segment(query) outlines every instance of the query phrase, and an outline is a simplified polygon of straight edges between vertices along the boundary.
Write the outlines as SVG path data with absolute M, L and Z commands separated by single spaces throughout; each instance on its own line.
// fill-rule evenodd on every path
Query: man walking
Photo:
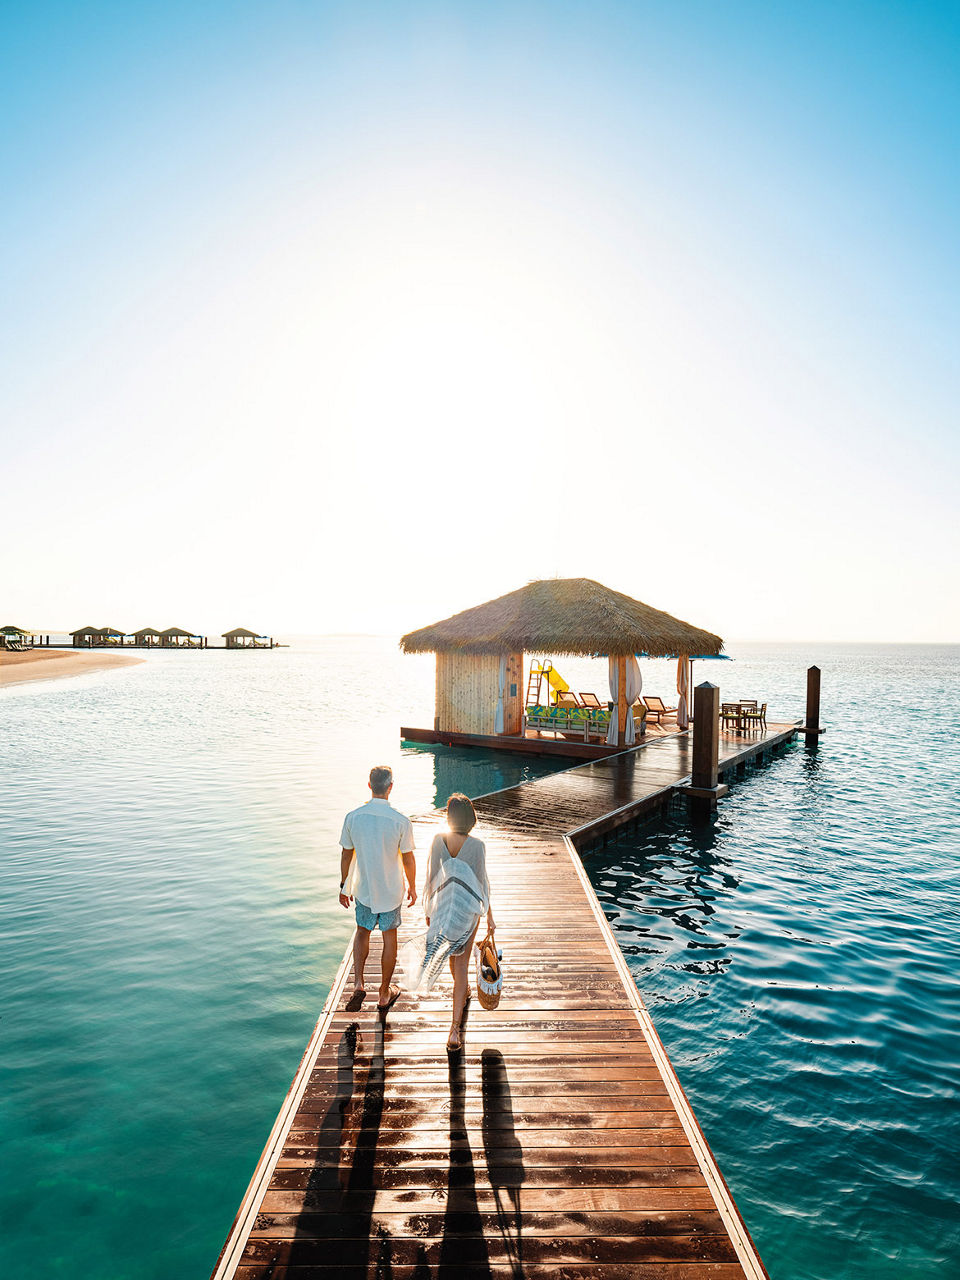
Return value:
M 357 931 L 353 950 L 356 985 L 353 1000 L 359 1003 L 365 995 L 364 970 L 369 951 L 371 931 L 379 926 L 383 940 L 378 1008 L 383 1012 L 400 996 L 399 988 L 391 984 L 397 957 L 397 934 L 404 897 L 404 876 L 406 880 L 406 905 L 413 906 L 417 900 L 413 829 L 409 819 L 388 804 L 393 782 L 392 770 L 385 765 L 372 768 L 369 777 L 372 800 L 346 815 L 341 835 L 341 880 L 339 902 L 345 909 L 355 899 Z

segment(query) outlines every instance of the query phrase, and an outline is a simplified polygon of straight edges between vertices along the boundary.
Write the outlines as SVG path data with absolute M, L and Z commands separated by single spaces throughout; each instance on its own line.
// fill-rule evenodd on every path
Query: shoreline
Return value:
M 131 655 L 105 652 L 73 652 L 61 650 L 37 649 L 21 653 L 0 650 L 0 688 L 39 680 L 58 679 L 123 666 L 128 666 L 145 662 L 144 658 Z

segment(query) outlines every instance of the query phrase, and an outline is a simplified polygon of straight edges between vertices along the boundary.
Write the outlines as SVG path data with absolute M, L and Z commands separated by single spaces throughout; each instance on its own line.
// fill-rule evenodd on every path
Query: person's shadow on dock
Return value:
M 377 1191 L 376 1169 L 379 1138 L 384 1109 L 386 1064 L 384 1048 L 385 1025 L 379 1018 L 374 1031 L 374 1043 L 362 1100 L 358 1108 L 351 1106 L 356 1086 L 355 1073 L 356 1059 L 363 1049 L 358 1024 L 353 1022 L 343 1033 L 338 1048 L 338 1089 L 320 1126 L 315 1164 L 307 1183 L 307 1194 L 295 1234 L 302 1240 L 324 1239 L 324 1228 L 317 1228 L 318 1210 L 334 1229 L 326 1234 L 331 1250 L 342 1266 L 366 1274 L 371 1262 L 371 1247 L 377 1248 L 376 1273 L 390 1269 L 390 1236 L 374 1231 L 373 1214 Z M 296 1248 L 292 1249 L 291 1264 L 296 1266 Z M 335 1203 L 338 1211 L 330 1213 Z
M 495 1200 L 498 1224 L 507 1257 L 515 1277 L 523 1276 L 521 1188 L 525 1175 L 522 1148 L 516 1132 L 510 1086 L 503 1054 L 497 1049 L 485 1049 L 482 1054 L 482 1135 L 488 1175 Z
M 355 1090 L 354 1066 L 359 1040 L 359 1024 L 351 1023 L 342 1033 L 337 1049 L 337 1077 L 335 1093 L 320 1126 L 317 1141 L 317 1161 L 311 1170 L 306 1185 L 307 1203 L 317 1197 L 310 1193 L 335 1192 L 340 1189 L 339 1162 L 342 1157 L 343 1135 L 350 1113 L 350 1106 Z
M 448 1186 L 442 1237 L 438 1260 L 439 1274 L 457 1275 L 460 1269 L 468 1270 L 472 1280 L 491 1275 L 489 1255 L 477 1198 L 476 1173 L 466 1122 L 466 1075 L 464 1050 L 448 1056 L 449 1086 L 450 1090 Z

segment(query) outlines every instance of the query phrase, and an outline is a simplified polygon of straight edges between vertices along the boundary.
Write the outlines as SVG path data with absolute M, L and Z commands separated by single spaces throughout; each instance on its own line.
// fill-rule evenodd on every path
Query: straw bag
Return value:
M 492 1010 L 498 1007 L 501 998 L 503 978 L 501 962 L 502 952 L 497 949 L 495 943 L 494 932 L 491 928 L 482 942 L 477 943 L 476 983 L 478 999 L 485 1010 Z

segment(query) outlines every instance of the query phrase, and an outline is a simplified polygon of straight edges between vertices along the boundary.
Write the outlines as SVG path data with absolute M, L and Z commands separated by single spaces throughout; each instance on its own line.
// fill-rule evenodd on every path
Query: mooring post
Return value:
M 819 666 L 811 666 L 807 672 L 806 707 L 804 728 L 805 736 L 805 745 L 810 746 L 816 745 L 821 731 L 820 726 L 820 695 L 821 673 Z
M 696 812 L 708 812 L 715 808 L 717 799 L 728 792 L 728 787 L 718 782 L 720 688 L 709 682 L 703 682 L 694 690 L 694 713 L 691 782 L 687 790 L 692 810 Z

